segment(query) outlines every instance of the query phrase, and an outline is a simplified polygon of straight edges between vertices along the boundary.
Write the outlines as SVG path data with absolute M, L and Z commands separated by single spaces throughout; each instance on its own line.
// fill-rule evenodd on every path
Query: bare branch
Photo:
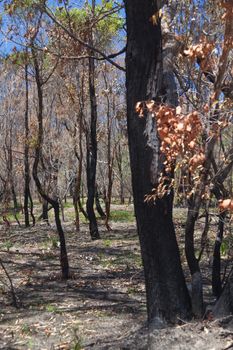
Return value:
M 103 52 L 84 41 L 78 37 L 58 20 L 46 5 L 45 4 L 42 8 L 42 12 L 43 10 L 51 20 L 58 26 L 63 29 L 65 33 L 66 33 L 75 41 L 79 43 L 90 50 L 95 52 L 97 53 L 101 56 L 107 61 L 113 65 L 117 68 L 125 72 L 125 68 L 124 68 L 115 62 L 107 55 L 103 53 Z

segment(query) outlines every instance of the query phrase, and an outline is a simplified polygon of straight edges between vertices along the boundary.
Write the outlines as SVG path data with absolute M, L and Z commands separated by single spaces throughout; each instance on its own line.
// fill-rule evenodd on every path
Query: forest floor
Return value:
M 146 323 L 145 291 L 139 245 L 132 213 L 132 208 L 116 206 L 115 215 L 115 221 L 111 222 L 112 232 L 107 232 L 104 226 L 100 225 L 101 240 L 91 241 L 89 236 L 87 223 L 82 224 L 80 233 L 75 232 L 71 219 L 71 208 L 66 209 L 67 222 L 64 223 L 70 264 L 71 278 L 67 281 L 61 280 L 59 262 L 59 247 L 56 231 L 54 225 L 38 224 L 32 228 L 27 229 L 13 224 L 8 228 L 1 226 L 0 247 L 0 257 L 12 281 L 17 298 L 18 308 L 12 306 L 12 294 L 10 290 L 9 281 L 2 268 L 0 272 L 0 349 L 16 350 L 27 349 L 39 350 L 126 349 L 176 350 L 209 349 L 222 350 L 233 349 L 233 317 L 219 320 L 197 322 L 193 321 L 187 322 L 182 321 L 175 327 L 162 327 L 156 330 L 148 331 Z M 210 286 L 207 266 L 204 270 L 205 293 L 208 300 Z M 181 217 L 177 214 L 176 221 L 177 230 L 182 229 Z M 122 214 L 125 210 L 130 215 L 122 217 L 117 214 L 117 210 Z

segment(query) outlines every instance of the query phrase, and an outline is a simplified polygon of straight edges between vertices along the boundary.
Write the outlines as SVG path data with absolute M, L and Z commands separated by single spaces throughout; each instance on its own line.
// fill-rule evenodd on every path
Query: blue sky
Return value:
M 14 42 L 11 41 L 9 37 L 8 38 L 0 32 L 0 56 L 4 56 L 10 53 L 15 46 L 18 50 L 20 50 L 20 45 L 18 45 Z M 4 14 L 4 5 L 5 3 L 9 3 L 11 1 L 1 0 L 0 1 L 0 12 L 2 17 L 2 21 L 1 30 L 6 33 L 8 25 L 12 22 L 10 18 Z M 62 6 L 62 3 L 57 0 L 48 0 L 47 3 L 51 9 L 55 9 L 58 6 Z M 85 2 L 85 0 L 78 0 L 80 1 L 74 0 L 70 0 L 69 4 L 72 6 L 81 7 Z M 96 0 L 96 4 L 101 4 L 103 0 Z M 14 41 L 19 42 L 19 38 L 13 38 Z M 122 10 L 122 15 L 123 17 L 124 13 Z

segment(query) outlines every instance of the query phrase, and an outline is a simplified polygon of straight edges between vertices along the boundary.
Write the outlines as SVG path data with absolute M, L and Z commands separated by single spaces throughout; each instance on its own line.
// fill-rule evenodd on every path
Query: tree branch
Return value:
M 53 14 L 48 8 L 45 4 L 42 7 L 42 11 L 58 26 L 63 29 L 66 34 L 67 34 L 74 40 L 90 50 L 95 52 L 99 54 L 101 56 L 107 61 L 113 65 L 117 68 L 125 72 L 126 71 L 125 68 L 124 68 L 115 62 L 107 55 L 103 53 L 103 52 L 84 41 L 78 37 L 72 32 L 68 29 L 59 21 L 57 19 Z

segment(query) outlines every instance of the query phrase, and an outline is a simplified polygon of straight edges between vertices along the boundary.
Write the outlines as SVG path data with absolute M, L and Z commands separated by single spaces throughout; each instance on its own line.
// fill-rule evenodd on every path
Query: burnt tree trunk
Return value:
M 87 132 L 87 193 L 87 199 L 86 208 L 88 216 L 89 222 L 90 235 L 93 240 L 100 238 L 96 217 L 94 210 L 95 189 L 96 175 L 97 153 L 97 139 L 96 135 L 97 113 L 97 105 L 95 87 L 95 64 L 94 59 L 91 57 L 88 59 L 89 85 L 90 109 L 91 115 L 90 128 Z M 92 45 L 92 33 L 90 33 L 90 42 Z M 94 55 L 94 52 L 90 52 L 90 56 L 95 56 Z
M 213 259 L 212 272 L 212 289 L 213 293 L 218 299 L 213 311 L 214 317 L 224 317 L 233 314 L 233 268 L 231 271 L 226 282 L 224 288 L 222 284 L 221 273 L 221 246 L 223 238 L 224 230 L 224 221 L 228 212 L 224 212 L 220 213 L 219 218 L 218 229 L 214 247 Z M 218 176 L 216 176 L 216 182 L 213 191 L 217 199 L 224 198 L 228 197 L 229 193 L 224 189 L 223 183 L 232 169 L 233 161 L 233 149 L 232 147 L 229 153 L 229 158 L 226 167 L 222 169 L 222 171 L 218 173 Z
M 78 161 L 78 168 L 77 175 L 75 175 L 73 190 L 73 196 L 72 194 L 73 199 L 73 203 L 75 212 L 75 223 L 76 231 L 79 232 L 80 230 L 80 212 L 79 208 L 80 194 L 81 185 L 82 171 L 83 154 L 82 143 L 82 135 L 83 131 L 82 124 L 82 111 L 79 115 L 79 121 L 78 119 L 79 125 L 79 154 L 77 153 L 76 144 L 75 147 L 75 151 L 76 157 Z M 75 132 L 76 134 L 76 129 Z
M 75 177 L 73 184 L 72 196 L 74 209 L 75 213 L 75 227 L 77 232 L 81 231 L 80 230 L 80 219 L 78 203 L 78 180 L 76 176 Z
M 221 246 L 223 238 L 224 232 L 224 223 L 226 216 L 227 212 L 225 211 L 219 214 L 218 230 L 217 231 L 216 238 L 214 246 L 213 258 L 212 271 L 212 290 L 214 295 L 219 298 L 222 292 L 221 267 Z M 212 165 L 215 173 L 214 182 L 214 187 L 212 188 L 212 192 L 215 196 L 218 201 L 225 199 L 229 197 L 229 193 L 224 186 L 224 182 L 229 174 L 231 173 L 233 164 L 233 148 L 231 148 L 228 157 L 227 161 L 218 168 L 215 162 L 213 157 L 212 160 Z M 226 166 L 222 165 L 226 164 Z
M 33 177 L 38 191 L 43 200 L 49 203 L 53 207 L 54 211 L 56 225 L 60 243 L 60 263 L 62 276 L 65 280 L 69 278 L 69 268 L 68 257 L 66 249 L 65 237 L 63 229 L 61 224 L 60 217 L 60 208 L 59 204 L 58 197 L 53 198 L 47 194 L 43 188 L 40 180 L 38 175 L 38 171 L 39 165 L 42 159 L 42 155 L 41 154 L 42 150 L 43 138 L 43 88 L 42 90 L 43 83 L 41 77 L 39 65 L 36 50 L 32 44 L 32 56 L 35 72 L 35 77 L 37 90 L 38 102 L 38 110 L 37 114 L 38 128 L 37 141 L 35 149 L 35 159 L 33 165 Z
M 98 187 L 96 184 L 95 200 L 96 205 L 96 209 L 102 220 L 106 219 L 106 215 L 103 210 L 101 206 L 100 201 L 98 189 Z
M 12 126 L 10 127 L 9 136 L 9 144 L 7 149 L 8 153 L 8 162 L 7 166 L 8 170 L 8 174 L 10 190 L 11 193 L 14 206 L 14 212 L 16 212 L 18 208 L 18 204 L 17 197 L 15 189 L 14 175 L 13 172 L 13 156 L 12 147 L 13 133 Z
M 28 112 L 29 112 L 28 85 L 28 66 L 26 63 L 25 68 L 25 113 L 24 122 L 25 132 L 24 159 L 24 210 L 25 226 L 28 227 L 30 226 L 29 211 L 28 207 L 29 203 L 30 183 L 30 178 L 29 157 L 29 146 L 28 142 L 29 132 L 29 117 Z
M 205 159 L 202 170 L 200 174 L 200 180 L 193 194 L 189 200 L 188 205 L 188 212 L 186 221 L 185 232 L 185 253 L 192 279 L 192 306 L 193 312 L 196 317 L 202 317 L 203 313 L 203 287 L 202 276 L 201 271 L 199 266 L 199 262 L 195 255 L 194 235 L 195 231 L 195 225 L 198 218 L 199 213 L 201 205 L 203 202 L 203 197 L 208 180 L 211 164 L 211 160 L 213 156 L 214 147 L 216 142 L 216 137 L 214 136 L 206 143 L 205 152 Z M 207 137 L 204 134 L 203 137 Z
M 34 214 L 34 209 L 33 200 L 31 194 L 30 188 L 29 187 L 29 192 L 30 208 L 30 214 L 32 218 L 32 226 L 35 226 L 36 220 Z
M 127 93 L 127 114 L 129 145 L 135 212 L 145 276 L 147 303 L 148 320 L 152 323 L 157 320 L 176 321 L 177 317 L 187 318 L 190 313 L 190 301 L 181 265 L 180 256 L 175 234 L 172 215 L 173 197 L 172 193 L 160 200 L 156 200 L 155 204 L 145 203 L 145 195 L 150 193 L 162 168 L 162 161 L 159 152 L 159 145 L 154 118 L 148 113 L 147 118 L 139 118 L 135 111 L 136 102 L 156 98 L 161 84 L 161 34 L 160 23 L 153 25 L 149 18 L 159 11 L 154 0 L 125 0 L 127 23 L 126 83 Z M 144 132 L 147 128 L 147 138 Z
M 108 173 L 108 181 L 106 195 L 105 206 L 106 216 L 105 223 L 106 227 L 110 232 L 111 228 L 109 225 L 110 213 L 110 212 L 112 196 L 113 178 L 113 173 L 114 151 L 112 148 L 112 122 L 110 114 L 110 101 L 108 96 L 106 96 L 107 100 L 107 153 Z M 115 113 L 115 102 L 113 97 L 113 113 Z M 107 82 L 106 84 L 106 89 L 107 87 Z
M 79 195 L 78 200 L 78 206 L 80 211 L 83 215 L 85 218 L 86 219 L 88 220 L 88 216 L 87 213 L 84 208 L 80 197 Z
M 216 304 L 213 310 L 213 313 L 214 317 L 220 318 L 223 317 L 233 314 L 233 268 L 230 273 L 227 281 L 221 295 Z
M 224 221 L 226 216 L 226 212 L 222 212 L 219 216 L 218 229 L 214 246 L 213 258 L 212 271 L 212 290 L 214 295 L 218 298 L 219 298 L 222 292 L 221 268 L 221 247 L 224 231 Z
M 118 169 L 119 175 L 120 187 L 119 191 L 120 199 L 120 204 L 125 204 L 124 191 L 124 179 L 123 170 L 123 166 L 122 151 L 121 144 L 120 141 L 116 148 L 116 164 Z
M 202 277 L 199 265 L 199 262 L 195 255 L 194 236 L 195 224 L 198 217 L 200 204 L 201 204 L 201 198 L 198 198 L 198 209 L 195 205 L 194 201 L 189 205 L 188 209 L 188 213 L 186 221 L 185 232 L 185 251 L 186 257 L 191 275 L 192 281 L 192 290 L 191 294 L 192 304 L 192 309 L 195 316 L 199 318 L 203 316 L 203 290 Z
M 48 205 L 48 201 L 47 201 L 43 199 L 42 200 L 42 220 L 48 224 L 49 226 L 49 221 L 48 212 L 49 210 Z
M 75 221 L 76 231 L 78 232 L 80 229 L 80 212 L 83 214 L 86 219 L 88 219 L 88 216 L 82 205 L 80 198 L 81 190 L 82 175 L 83 163 L 83 147 L 82 143 L 83 127 L 83 106 L 84 102 L 81 101 L 80 106 L 80 112 L 78 116 L 77 122 L 79 126 L 79 139 L 78 146 L 79 144 L 79 149 L 77 152 L 77 147 L 75 143 L 74 150 L 75 154 L 78 161 L 78 168 L 77 173 L 75 176 L 72 188 L 72 192 L 73 202 L 75 213 Z M 75 129 L 75 136 L 76 134 L 76 127 Z

